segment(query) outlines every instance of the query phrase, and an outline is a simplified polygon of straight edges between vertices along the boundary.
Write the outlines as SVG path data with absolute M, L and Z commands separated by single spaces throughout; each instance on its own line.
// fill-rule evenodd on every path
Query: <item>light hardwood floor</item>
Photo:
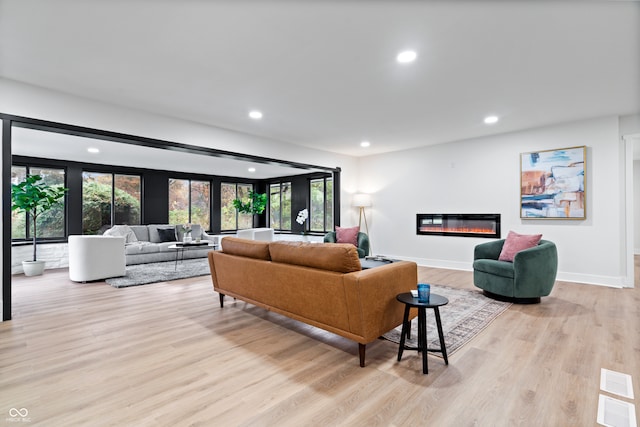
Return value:
M 471 342 L 449 358 L 450 366 L 431 356 L 428 375 L 422 375 L 419 354 L 406 351 L 401 363 L 396 362 L 397 346 L 381 339 L 367 346 L 367 367 L 359 368 L 356 343 L 232 299 L 221 310 L 209 276 L 121 289 L 113 288 L 103 282 L 86 284 L 69 282 L 67 270 L 57 270 L 38 278 L 13 277 L 14 320 L 0 324 L 0 425 L 28 425 L 9 418 L 10 408 L 27 408 L 29 425 L 58 426 L 305 426 L 420 426 L 595 426 L 601 367 L 633 375 L 635 398 L 640 401 L 640 289 L 621 289 L 557 282 L 551 295 L 537 305 L 512 306 Z M 473 289 L 471 272 L 420 268 L 420 280 Z

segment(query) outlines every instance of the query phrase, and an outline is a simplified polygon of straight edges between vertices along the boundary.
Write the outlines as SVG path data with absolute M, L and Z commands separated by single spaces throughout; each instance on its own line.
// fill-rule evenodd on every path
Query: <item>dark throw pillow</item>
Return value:
M 171 242 L 176 241 L 175 229 L 164 229 L 158 228 L 158 232 L 161 242 Z

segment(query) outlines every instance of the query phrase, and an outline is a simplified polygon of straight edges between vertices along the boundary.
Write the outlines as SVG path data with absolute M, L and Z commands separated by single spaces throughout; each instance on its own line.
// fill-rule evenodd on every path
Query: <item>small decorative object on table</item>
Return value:
M 180 226 L 184 234 L 183 235 L 183 243 L 189 243 L 192 241 L 191 230 L 192 232 L 191 224 L 186 224 Z
M 418 297 L 418 301 L 422 303 L 429 302 L 430 292 L 430 285 L 428 284 L 424 284 L 420 283 L 417 285 Z

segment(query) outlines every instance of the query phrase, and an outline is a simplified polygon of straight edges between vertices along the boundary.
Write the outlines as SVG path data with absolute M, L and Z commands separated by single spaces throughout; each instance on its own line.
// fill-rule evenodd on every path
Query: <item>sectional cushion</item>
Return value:
M 154 253 L 158 253 L 160 249 L 158 244 L 153 244 L 149 242 L 145 242 L 139 241 L 125 246 L 125 255 L 137 255 Z
M 131 225 L 130 228 L 134 233 L 138 241 L 143 241 L 148 242 L 150 241 L 148 228 L 147 225 Z

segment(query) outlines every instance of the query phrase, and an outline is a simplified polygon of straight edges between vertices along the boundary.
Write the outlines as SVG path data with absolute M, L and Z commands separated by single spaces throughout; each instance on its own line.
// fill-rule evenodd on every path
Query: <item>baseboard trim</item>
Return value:
M 625 277 L 621 276 L 605 276 L 566 272 L 558 272 L 556 280 L 582 284 L 611 287 L 616 288 L 621 288 L 625 287 Z M 473 271 L 472 263 L 466 262 L 410 257 L 384 254 L 385 257 L 416 262 L 419 266 L 457 270 L 468 271 Z

